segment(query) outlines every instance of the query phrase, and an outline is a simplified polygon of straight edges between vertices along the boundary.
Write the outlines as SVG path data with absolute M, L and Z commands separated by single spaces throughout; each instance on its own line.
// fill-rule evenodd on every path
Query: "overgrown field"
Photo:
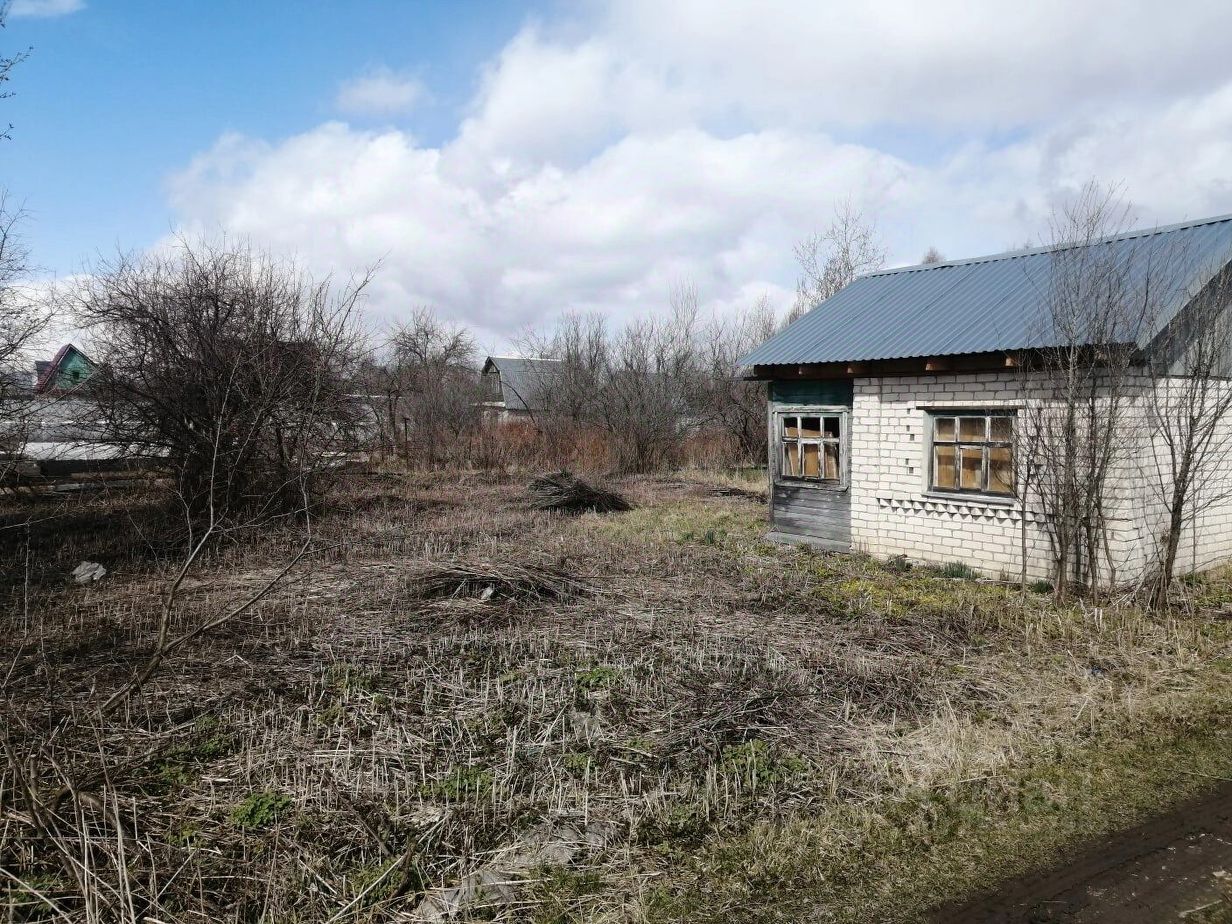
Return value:
M 522 476 L 366 474 L 315 525 L 317 549 L 249 612 L 177 650 L 140 694 L 103 719 L 97 705 L 134 673 L 149 650 L 175 555 L 152 541 L 157 497 L 85 500 L 0 534 L 7 612 L 0 642 L 5 759 L 0 800 L 0 906 L 10 920 L 325 921 L 506 920 L 553 921 L 908 921 L 1130 821 L 1232 774 L 1227 685 L 1232 668 L 1232 590 L 1222 578 L 1192 585 L 1193 606 L 1170 616 L 1146 615 L 1126 605 L 1054 607 L 1048 596 L 959 577 L 964 569 L 904 569 L 765 543 L 765 501 L 732 481 L 646 479 L 623 482 L 634 511 L 568 517 L 533 509 Z M 190 574 L 175 608 L 175 633 L 209 621 L 276 573 L 303 540 L 289 528 L 232 540 Z M 82 559 L 103 562 L 110 574 L 96 585 L 77 586 L 66 575 Z M 32 511 L 6 507 L 8 524 Z

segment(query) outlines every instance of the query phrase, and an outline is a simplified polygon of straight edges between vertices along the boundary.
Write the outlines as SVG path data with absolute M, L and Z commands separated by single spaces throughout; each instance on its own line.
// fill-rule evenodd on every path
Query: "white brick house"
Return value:
M 1024 493 L 1015 464 L 1017 427 L 1030 390 L 1022 369 L 1022 356 L 1055 344 L 1040 321 L 1056 249 L 1040 249 L 880 272 L 861 277 L 744 358 L 751 377 L 767 381 L 771 535 L 782 540 L 935 563 L 959 562 L 988 574 L 1052 578 L 1053 560 L 1043 512 Z M 1168 386 L 1142 378 L 1141 391 L 1126 399 L 1126 417 L 1139 420 L 1140 451 L 1118 461 L 1111 473 L 1106 555 L 1110 574 L 1130 580 L 1150 565 L 1159 527 L 1158 467 L 1150 461 L 1159 441 L 1149 425 L 1149 389 Z M 1232 216 L 1105 239 L 1096 244 L 1130 266 L 1161 247 L 1184 246 L 1187 296 L 1170 305 L 1160 324 L 1181 317 L 1197 292 L 1227 273 L 1232 262 Z M 1196 570 L 1232 560 L 1232 461 L 1229 457 L 1208 481 L 1215 491 L 1185 531 L 1177 570 Z

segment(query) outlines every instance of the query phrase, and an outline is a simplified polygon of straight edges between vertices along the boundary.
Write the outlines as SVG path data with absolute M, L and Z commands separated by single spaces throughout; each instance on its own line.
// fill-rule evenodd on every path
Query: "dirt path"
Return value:
M 1019 924 L 1055 922 L 1070 924 L 1155 924 L 1185 920 L 1183 913 L 1215 901 L 1218 896 L 1212 874 L 1221 869 L 1232 870 L 1232 785 L 1225 785 L 1212 794 L 1082 851 L 1074 860 L 1056 868 L 1011 881 L 996 893 L 964 906 L 943 909 L 932 919 L 940 924 L 980 924 L 996 922 Z

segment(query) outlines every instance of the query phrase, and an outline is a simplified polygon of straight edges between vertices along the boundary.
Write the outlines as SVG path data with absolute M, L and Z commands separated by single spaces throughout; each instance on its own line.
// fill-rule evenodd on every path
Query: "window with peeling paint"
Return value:
M 843 476 L 843 441 L 845 429 L 844 413 L 829 413 L 785 412 L 777 415 L 780 453 L 779 475 L 783 478 L 817 482 L 841 483 Z
M 933 490 L 1010 496 L 1014 494 L 1013 449 L 1014 415 L 1001 412 L 956 412 L 952 413 L 933 413 L 932 418 L 932 452 L 930 486 Z

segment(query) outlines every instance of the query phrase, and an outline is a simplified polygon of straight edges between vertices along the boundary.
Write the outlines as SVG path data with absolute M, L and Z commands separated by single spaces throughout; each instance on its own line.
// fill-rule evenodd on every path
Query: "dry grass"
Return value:
M 626 480 L 635 511 L 564 519 L 526 508 L 519 479 L 390 475 L 362 479 L 319 525 L 321 552 L 245 616 L 179 651 L 140 696 L 103 721 L 96 703 L 126 679 L 150 647 L 168 552 L 97 527 L 100 517 L 155 527 L 151 505 L 90 500 L 33 542 L 42 565 L 26 567 L 23 542 L 6 535 L 7 590 L 19 614 L 2 644 L 8 762 L 0 789 L 0 904 L 15 920 L 308 921 L 437 920 L 463 905 L 464 920 L 909 920 L 937 899 L 1039 858 L 1004 846 L 997 831 L 1055 846 L 1069 836 L 1048 807 L 1094 784 L 1084 755 L 1111 742 L 1178 741 L 1160 760 L 1200 760 L 1191 731 L 1217 713 L 1230 652 L 1222 583 L 1204 586 L 1204 608 L 1182 619 L 1082 606 L 1058 611 L 1044 598 L 920 569 L 898 574 L 861 559 L 766 545 L 756 485 L 694 478 Z M 176 616 L 177 630 L 192 627 L 259 587 L 301 541 L 290 529 L 217 549 L 186 590 Z M 112 573 L 99 585 L 75 586 L 64 577 L 79 557 L 103 561 Z M 1103 807 L 1068 802 L 1081 824 L 1119 820 Z M 1108 763 L 1099 789 L 1113 791 L 1128 760 Z

